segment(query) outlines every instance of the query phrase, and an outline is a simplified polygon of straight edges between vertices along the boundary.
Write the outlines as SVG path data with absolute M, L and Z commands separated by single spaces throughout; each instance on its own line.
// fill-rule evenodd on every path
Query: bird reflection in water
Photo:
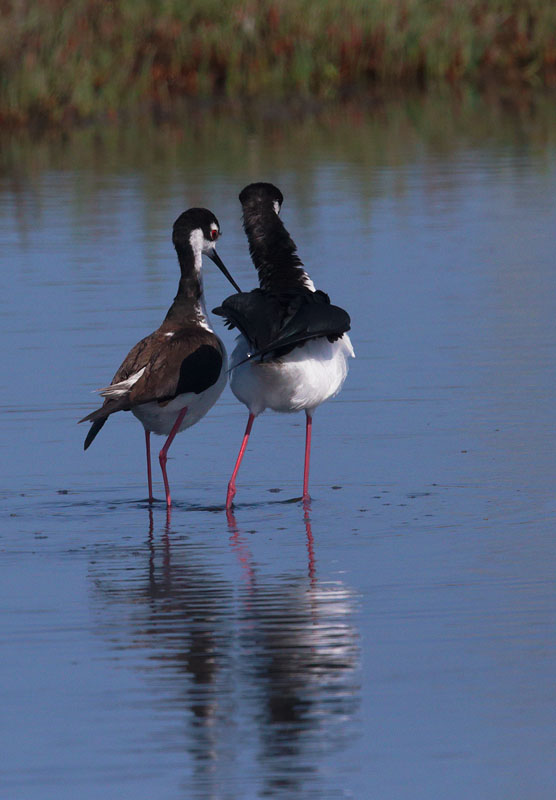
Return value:
M 227 738 L 221 734 L 226 728 L 231 711 L 227 704 L 231 699 L 233 685 L 230 644 L 233 640 L 233 586 L 204 567 L 181 541 L 178 548 L 178 559 L 172 553 L 171 508 L 166 509 L 166 522 L 158 545 L 154 535 L 153 511 L 149 508 L 149 556 L 148 585 L 144 586 L 139 613 L 134 622 L 133 638 L 153 650 L 147 657 L 151 667 L 150 674 L 158 688 L 169 692 L 163 706 L 172 711 L 186 711 L 185 748 L 192 755 L 194 780 L 202 784 L 211 783 L 214 777 L 211 764 L 215 761 L 227 762 Z M 181 732 L 178 743 L 172 741 L 171 747 L 183 747 Z
M 360 693 L 358 636 L 353 623 L 355 597 L 342 582 L 320 582 L 317 577 L 310 508 L 303 513 L 308 560 L 305 574 L 269 575 L 257 562 L 232 513 L 227 516 L 229 541 L 235 564 L 239 564 L 243 581 L 234 579 L 234 563 L 223 566 L 210 557 L 210 548 L 195 537 L 172 530 L 170 509 L 160 539 L 155 535 L 153 513 L 149 508 L 148 569 L 140 565 L 124 573 L 113 564 L 96 583 L 104 597 L 110 599 L 103 611 L 114 610 L 114 625 L 127 627 L 117 638 L 121 646 L 145 653 L 138 666 L 146 675 L 158 710 L 169 713 L 168 741 L 157 737 L 157 746 L 185 749 L 191 755 L 188 780 L 195 786 L 214 791 L 234 772 L 239 757 L 244 764 L 247 752 L 251 758 L 253 779 L 264 783 L 263 793 L 288 796 L 314 786 L 316 765 L 325 753 L 339 754 L 343 738 L 352 737 Z M 119 603 L 132 606 L 132 613 L 120 614 Z M 175 729 L 176 712 L 181 720 L 184 711 L 186 720 Z
M 237 555 L 245 577 L 239 620 L 241 651 L 249 655 L 242 663 L 242 681 L 247 688 L 246 698 L 253 709 L 261 746 L 259 758 L 265 768 L 264 772 L 267 792 L 297 792 L 315 767 L 314 753 L 340 748 L 343 737 L 350 735 L 352 721 L 359 705 L 358 665 L 359 661 L 358 637 L 351 620 L 354 612 L 354 594 L 341 582 L 321 583 L 317 580 L 310 505 L 306 503 L 304 509 L 308 580 L 286 576 L 278 582 L 257 579 L 257 570 L 232 511 L 227 514 L 231 544 Z

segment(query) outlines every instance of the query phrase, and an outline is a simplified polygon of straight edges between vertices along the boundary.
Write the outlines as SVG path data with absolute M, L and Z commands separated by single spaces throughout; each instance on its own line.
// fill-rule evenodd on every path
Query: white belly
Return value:
M 176 421 L 177 416 L 184 407 L 188 409 L 179 428 L 180 432 L 192 426 L 202 419 L 218 399 L 226 384 L 227 376 L 227 361 L 224 354 L 223 366 L 217 382 L 200 394 L 191 393 L 181 394 L 163 406 L 155 402 L 140 405 L 132 409 L 132 413 L 141 421 L 145 429 L 159 435 L 168 435 Z
M 232 370 L 230 382 L 231 388 L 236 397 L 249 408 L 250 412 L 256 415 L 268 408 L 280 412 L 290 412 L 313 409 L 340 391 L 348 372 L 348 358 L 355 355 L 348 335 L 344 334 L 340 340 L 331 343 L 325 338 L 314 339 L 295 349 L 281 359 L 271 362 L 248 362 Z M 232 367 L 247 357 L 248 343 L 241 334 L 231 357 Z

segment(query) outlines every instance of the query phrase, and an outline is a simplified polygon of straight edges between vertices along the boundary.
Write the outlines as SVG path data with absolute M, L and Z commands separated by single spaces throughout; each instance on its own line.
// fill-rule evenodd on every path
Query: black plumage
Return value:
M 309 340 L 324 337 L 333 343 L 350 329 L 350 318 L 346 311 L 331 304 L 328 295 L 321 291 L 314 291 L 297 251 L 296 245 L 278 215 L 283 199 L 282 192 L 272 184 L 261 182 L 248 185 L 239 195 L 243 211 L 243 224 L 248 239 L 250 253 L 258 274 L 260 287 L 248 293 L 238 293 L 227 298 L 213 313 L 224 317 L 229 328 L 237 328 L 249 342 L 251 352 L 249 358 L 273 359 L 286 355 Z
M 218 307 L 213 310 L 216 314 L 224 317 L 229 328 L 237 328 L 249 342 L 251 351 L 250 358 L 280 358 L 311 339 L 325 337 L 331 342 L 335 341 L 350 329 L 350 316 L 341 308 L 331 304 L 328 295 L 321 291 L 314 291 L 304 288 L 291 289 L 279 292 L 267 291 L 259 288 L 247 293 L 240 293 L 230 296 Z
M 309 500 L 308 485 L 313 411 L 323 402 L 339 392 L 347 374 L 347 359 L 354 354 L 347 332 L 350 328 L 350 317 L 344 309 L 331 304 L 328 295 L 315 288 L 298 255 L 296 246 L 279 216 L 283 199 L 282 192 L 270 183 L 252 183 L 244 188 L 239 196 L 243 212 L 243 222 L 251 256 L 259 277 L 259 288 L 247 293 L 238 293 L 227 298 L 214 312 L 224 317 L 229 328 L 238 328 L 240 333 L 231 360 L 231 389 L 238 399 L 248 407 L 249 415 L 239 453 L 228 485 L 226 508 L 231 509 L 236 491 L 236 478 L 246 450 L 255 418 L 267 408 L 280 412 L 306 411 L 306 424 L 303 499 Z
M 258 273 L 261 290 L 275 291 L 279 292 L 294 288 L 306 289 L 307 279 L 302 262 L 298 255 L 296 246 L 275 210 L 283 203 L 283 196 L 279 189 L 271 184 L 261 182 L 251 184 L 242 191 L 239 196 L 243 212 L 243 226 L 248 239 L 250 255 Z

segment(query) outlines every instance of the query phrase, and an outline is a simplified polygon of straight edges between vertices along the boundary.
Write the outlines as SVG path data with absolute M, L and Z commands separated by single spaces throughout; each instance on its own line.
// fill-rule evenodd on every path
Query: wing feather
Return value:
M 91 421 L 93 425 L 85 442 L 87 448 L 108 416 L 122 410 L 130 410 L 136 406 L 151 402 L 166 402 L 181 394 L 192 392 L 198 394 L 206 390 L 218 380 L 222 368 L 223 356 L 219 339 L 210 331 L 201 331 L 197 328 L 186 328 L 176 332 L 171 338 L 165 338 L 161 331 L 157 331 L 137 344 L 131 351 L 118 370 L 111 385 L 102 391 L 106 399 L 103 405 L 83 418 L 79 422 Z
M 233 295 L 226 299 L 220 307 L 214 309 L 213 313 L 223 316 L 230 328 L 237 327 L 248 341 L 251 349 L 250 358 L 280 357 L 308 340 L 321 337 L 326 337 L 333 341 L 339 338 L 350 329 L 350 317 L 344 309 L 331 304 L 328 296 L 324 292 L 311 290 L 274 293 L 255 288 L 252 292 Z

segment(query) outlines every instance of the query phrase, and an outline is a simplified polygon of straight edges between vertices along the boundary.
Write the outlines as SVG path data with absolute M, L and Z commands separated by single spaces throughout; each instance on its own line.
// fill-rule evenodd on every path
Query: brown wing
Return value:
M 178 395 L 192 392 L 198 394 L 206 390 L 218 380 L 222 368 L 223 358 L 221 345 L 216 336 L 210 331 L 201 331 L 196 327 L 190 330 L 184 329 L 165 340 L 164 345 L 154 352 L 141 377 L 130 389 L 127 398 L 129 408 L 152 401 L 167 402 Z
M 137 372 L 147 364 L 151 354 L 159 343 L 159 331 L 155 331 L 137 343 L 130 351 L 116 372 L 112 380 L 110 385 L 126 380 L 132 375 Z
M 136 406 L 155 401 L 165 402 L 180 394 L 188 392 L 200 393 L 215 383 L 220 375 L 223 359 L 222 349 L 218 338 L 211 332 L 192 327 L 183 329 L 168 336 L 158 330 L 139 342 L 130 352 L 116 373 L 110 387 L 128 380 L 131 376 L 143 370 L 141 376 L 119 396 L 106 397 L 104 405 L 79 421 L 99 421 L 120 410 L 130 410 Z

